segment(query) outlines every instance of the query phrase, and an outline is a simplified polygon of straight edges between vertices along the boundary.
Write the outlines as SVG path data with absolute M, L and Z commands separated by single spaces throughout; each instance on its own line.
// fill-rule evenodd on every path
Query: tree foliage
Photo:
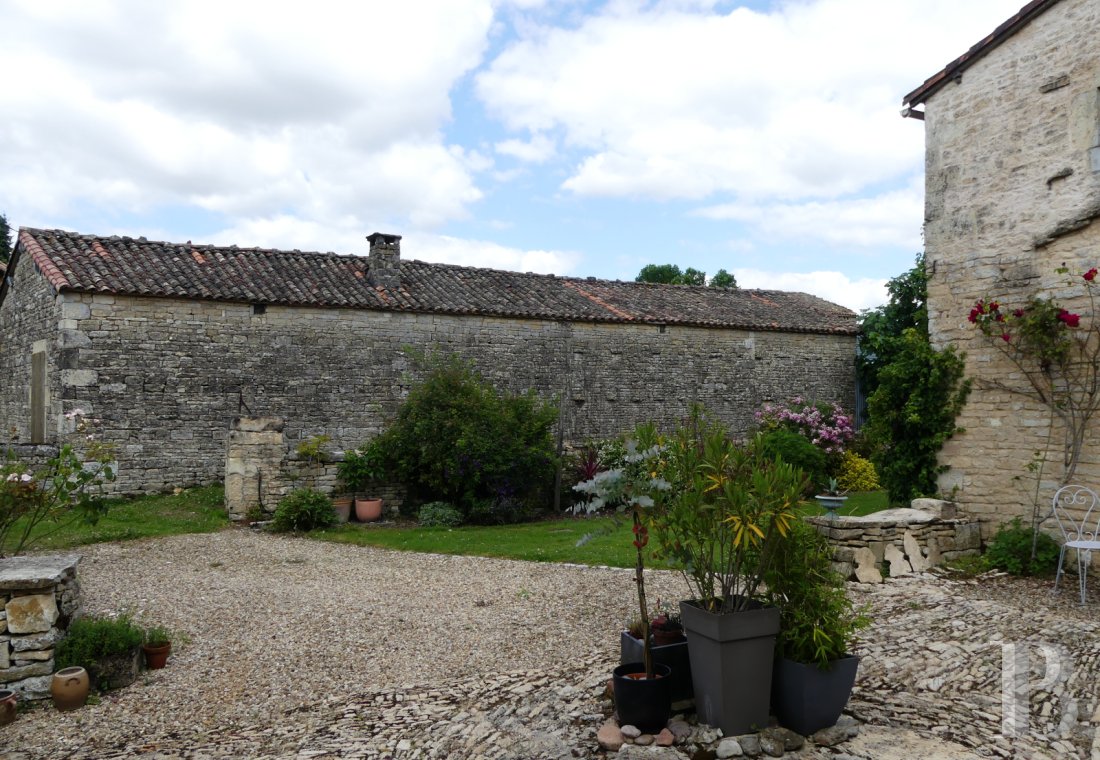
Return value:
M 935 494 L 938 490 L 937 475 L 947 469 L 938 465 L 937 454 L 947 440 L 959 429 L 954 422 L 970 391 L 970 381 L 964 379 L 964 359 L 952 346 L 940 351 L 931 346 L 926 335 L 913 327 L 904 331 L 893 347 L 893 360 L 879 370 L 877 388 L 868 400 L 870 420 L 867 431 L 877 445 L 873 460 L 892 503 L 906 503 L 915 497 Z
M 927 279 L 924 254 L 919 253 L 912 269 L 888 281 L 887 287 L 890 297 L 888 303 L 875 309 L 863 311 L 860 320 L 861 333 L 857 358 L 857 370 L 862 387 L 866 396 L 872 395 L 878 386 L 881 369 L 892 363 L 904 349 L 903 333 L 912 328 L 927 341 L 928 336 L 927 295 Z
M 648 264 L 641 269 L 635 281 L 659 284 L 674 284 L 700 286 L 707 285 L 718 287 L 737 287 L 735 277 L 722 268 L 708 282 L 705 272 L 689 267 L 682 271 L 678 265 L 672 264 Z
M 13 249 L 11 239 L 11 230 L 8 222 L 4 214 L 0 214 L 0 264 L 6 264 L 9 260 Z

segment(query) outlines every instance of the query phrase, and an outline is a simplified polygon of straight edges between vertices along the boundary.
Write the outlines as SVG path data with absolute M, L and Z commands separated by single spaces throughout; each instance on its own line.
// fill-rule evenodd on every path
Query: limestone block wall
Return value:
M 923 498 L 917 502 L 930 502 L 935 511 L 907 508 L 886 510 L 865 516 L 812 517 L 808 520 L 833 544 L 834 566 L 845 579 L 869 583 L 882 583 L 884 571 L 893 577 L 919 572 L 963 556 L 975 556 L 981 553 L 982 541 L 980 523 L 968 516 L 957 516 L 951 503 Z
M 702 401 L 737 431 L 748 431 L 761 404 L 797 395 L 839 402 L 850 408 L 854 400 L 854 337 L 651 325 L 595 324 L 483 317 L 282 307 L 158 298 L 130 298 L 89 294 L 64 296 L 66 345 L 71 345 L 59 383 L 59 413 L 79 407 L 98 420 L 102 438 L 116 445 L 118 478 L 110 489 L 126 494 L 221 481 L 230 422 L 237 417 L 277 417 L 287 421 L 284 432 L 292 445 L 313 435 L 329 434 L 336 449 L 355 448 L 382 430 L 423 372 L 402 348 L 460 354 L 501 387 L 514 391 L 534 389 L 547 400 L 561 399 L 561 423 L 567 442 L 613 436 L 648 418 L 670 424 L 682 418 L 691 402 Z M 22 407 L 8 403 L 9 414 L 22 414 Z M 5 303 L 4 312 L 17 311 L 20 305 Z
M 941 491 L 957 488 L 955 498 L 991 532 L 1001 522 L 1030 512 L 1035 481 L 1026 469 L 1035 452 L 1046 448 L 1048 410 L 1014 391 L 1028 388 L 1026 381 L 966 319 L 976 299 L 993 296 L 1010 308 L 1021 306 L 1032 292 L 1055 296 L 1071 308 L 1090 313 L 1088 301 L 1071 301 L 1066 277 L 1053 271 L 1063 264 L 1076 274 L 1100 263 L 1100 224 L 1090 221 L 1100 210 L 1100 58 L 1096 54 L 1094 31 L 1100 27 L 1100 5 L 1093 0 L 1063 0 L 964 70 L 960 78 L 931 96 L 925 106 L 926 162 L 925 242 L 929 279 L 928 311 L 933 342 L 940 346 L 954 344 L 967 353 L 967 375 L 975 379 L 974 392 L 958 423 L 966 430 L 945 445 L 940 461 L 951 468 L 941 479 Z M 1045 470 L 1039 499 L 1047 505 L 1063 474 L 1061 466 L 1061 430 L 1054 429 L 1052 462 Z M 1076 480 L 1091 484 L 1100 483 L 1100 449 L 1092 439 Z
M 338 464 L 343 458 L 344 451 L 326 452 L 326 460 L 322 463 L 301 458 L 284 434 L 284 421 L 277 418 L 235 418 L 231 424 L 227 439 L 225 459 L 225 506 L 230 519 L 241 520 L 256 506 L 269 517 L 288 493 L 296 488 L 313 488 L 327 494 L 338 493 Z M 370 494 L 384 499 L 384 511 L 391 514 L 399 513 L 405 497 L 403 489 L 395 485 L 383 485 Z
M 50 679 L 54 669 L 54 647 L 62 639 L 70 621 L 80 608 L 80 588 L 77 576 L 78 555 L 53 555 L 38 557 L 23 556 L 0 559 L 0 688 L 15 690 L 24 701 L 49 698 Z

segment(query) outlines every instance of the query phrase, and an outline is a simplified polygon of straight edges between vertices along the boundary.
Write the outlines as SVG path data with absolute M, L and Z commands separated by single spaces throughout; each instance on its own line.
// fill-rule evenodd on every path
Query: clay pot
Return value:
M 0 690 L 0 725 L 5 725 L 15 720 L 17 709 L 17 695 L 13 690 Z
M 361 522 L 371 522 L 379 520 L 382 514 L 382 507 L 383 503 L 382 499 L 355 498 L 355 511 L 357 520 Z
M 83 667 L 75 666 L 62 669 L 52 675 L 50 690 L 54 705 L 60 711 L 68 711 L 78 709 L 84 705 L 90 690 L 90 680 L 87 672 Z
M 155 646 L 147 644 L 142 645 L 145 657 L 145 661 L 147 669 L 159 669 L 164 668 L 171 651 L 171 643 L 159 646 Z
M 353 499 L 350 497 L 344 497 L 342 498 L 334 498 L 332 501 L 334 509 L 338 517 L 340 523 L 344 523 L 349 521 Z

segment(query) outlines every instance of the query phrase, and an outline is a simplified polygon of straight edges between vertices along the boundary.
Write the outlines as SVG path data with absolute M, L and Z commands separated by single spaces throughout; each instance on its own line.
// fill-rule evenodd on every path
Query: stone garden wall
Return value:
M 894 577 L 923 571 L 959 557 L 980 555 L 982 545 L 980 524 L 972 518 L 958 515 L 954 503 L 931 499 L 918 499 L 913 502 L 915 508 L 889 509 L 863 516 L 814 517 L 808 520 L 833 543 L 835 567 L 845 579 L 869 583 L 881 583 L 885 574 Z
M 222 480 L 230 421 L 239 416 L 283 418 L 290 444 L 321 434 L 330 435 L 335 449 L 355 448 L 384 428 L 423 372 L 403 348 L 461 354 L 498 386 L 517 392 L 533 389 L 559 406 L 564 439 L 577 443 L 618 434 L 649 418 L 668 424 L 682 419 L 692 401 L 702 402 L 739 433 L 751 428 L 754 414 L 764 403 L 801 395 L 853 407 L 855 336 L 654 325 L 604 324 L 455 315 L 403 313 L 231 303 L 64 293 L 55 297 L 31 292 L 43 278 L 22 273 L 0 316 L 19 314 L 26 298 L 58 304 L 64 362 L 50 364 L 52 430 L 64 432 L 63 413 L 79 407 L 98 420 L 97 432 L 116 447 L 118 476 L 111 490 L 129 494 L 216 482 Z M 0 424 L 26 439 L 25 366 L 9 366 L 0 385 Z M 26 354 L 31 347 L 19 344 L 12 349 Z
M 54 646 L 62 637 L 80 604 L 80 588 L 76 575 L 79 555 L 53 555 L 38 557 L 22 556 L 0 559 L 0 688 L 15 690 L 25 700 L 43 699 L 49 697 L 51 675 L 54 671 Z

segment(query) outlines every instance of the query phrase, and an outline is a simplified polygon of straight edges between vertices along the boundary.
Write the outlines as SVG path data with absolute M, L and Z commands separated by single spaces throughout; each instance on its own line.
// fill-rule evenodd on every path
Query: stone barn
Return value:
M 60 442 L 73 434 L 65 414 L 79 407 L 96 419 L 103 438 L 116 446 L 119 465 L 115 491 L 132 493 L 221 481 L 229 423 L 240 415 L 282 417 L 290 440 L 327 433 L 338 447 L 355 447 L 382 429 L 419 375 L 408 351 L 458 353 L 499 385 L 516 392 L 532 388 L 559 404 L 563 438 L 570 443 L 611 436 L 649 418 L 674 423 L 698 400 L 739 431 L 747 431 L 762 403 L 798 395 L 853 405 L 856 317 L 851 311 L 813 296 L 788 292 L 645 284 L 491 270 L 402 260 L 398 235 L 372 234 L 368 256 L 169 243 L 23 228 L 0 292 L 0 424 L 22 444 Z
M 1067 475 L 1064 456 L 1065 426 L 1051 421 L 1051 410 L 1027 394 L 1028 382 L 999 348 L 967 319 L 978 299 L 996 299 L 1008 309 L 1022 308 L 1030 295 L 1053 297 L 1097 325 L 1080 275 L 1100 263 L 1100 50 L 1100 3 L 1096 0 L 1035 0 L 904 98 L 902 115 L 923 120 L 926 140 L 925 236 L 930 331 L 935 345 L 954 344 L 967 353 L 967 374 L 974 379 L 974 389 L 958 423 L 966 430 L 945 445 L 940 462 L 950 468 L 941 478 L 941 490 L 956 493 L 968 511 L 991 521 L 986 529 L 1017 515 L 1031 514 L 1037 474 L 1028 467 L 1037 454 L 1046 458 L 1037 499 L 1047 511 L 1054 491 Z M 1094 428 L 1088 432 L 1075 480 L 1100 487 L 1100 448 Z

